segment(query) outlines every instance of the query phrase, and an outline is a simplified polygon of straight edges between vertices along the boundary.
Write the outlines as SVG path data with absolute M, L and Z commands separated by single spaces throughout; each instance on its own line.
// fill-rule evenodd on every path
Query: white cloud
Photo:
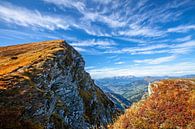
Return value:
M 1 20 L 5 22 L 14 23 L 18 25 L 28 27 L 43 28 L 51 30 L 58 29 L 68 29 L 69 25 L 61 18 L 56 16 L 44 15 L 39 12 L 40 11 L 36 11 L 28 10 L 28 9 L 15 6 L 14 6 L 10 4 L 6 4 L 4 5 L 0 5 L 0 20 Z
M 153 28 L 154 29 L 150 28 L 145 28 L 147 27 L 141 28 L 140 27 L 138 28 L 129 29 L 125 31 L 119 31 L 117 35 L 120 34 L 118 35 L 133 36 L 138 36 L 153 37 L 161 36 L 165 33 L 163 31 L 157 30 Z
M 148 55 L 151 54 L 149 55 L 153 54 L 157 54 L 168 53 L 171 51 L 168 49 L 165 49 L 161 50 L 152 50 L 142 51 L 130 53 L 133 55 Z
M 180 25 L 182 26 L 178 26 L 173 28 L 170 28 L 166 31 L 171 32 L 180 33 L 184 33 L 191 30 L 195 30 L 195 25 Z
M 77 50 L 81 52 L 84 52 L 85 54 L 92 55 L 100 55 L 104 54 L 103 51 L 108 49 L 112 49 L 113 46 L 117 46 L 117 43 L 112 40 L 107 39 L 101 40 L 92 39 L 90 40 L 80 40 L 82 41 L 77 40 L 69 44 L 72 46 Z
M 142 0 L 134 2 L 132 1 L 123 1 L 101 0 L 97 1 L 97 0 L 90 1 L 82 0 L 84 1 L 74 0 L 41 0 L 49 4 L 53 4 L 63 10 L 61 16 L 46 15 L 37 11 L 30 10 L 7 4 L 0 6 L 0 18 L 6 22 L 13 23 L 24 26 L 30 27 L 34 27 L 38 28 L 40 27 L 52 30 L 57 29 L 64 29 L 75 28 L 83 30 L 87 33 L 91 35 L 100 36 L 106 36 L 113 37 L 111 36 L 126 37 L 131 37 L 138 38 L 135 36 L 146 37 L 161 37 L 166 36 L 166 32 L 161 27 L 156 24 L 159 23 L 165 23 L 177 19 L 185 10 L 176 11 L 171 9 L 182 7 L 188 2 L 179 2 L 179 4 L 174 2 L 166 3 L 159 6 L 154 6 L 154 2 L 148 2 L 148 0 Z M 75 13 L 77 17 L 70 15 L 66 12 L 67 8 L 69 9 L 73 9 L 72 13 Z M 194 29 L 193 26 L 187 28 L 190 29 Z M 92 7 L 93 4 L 97 5 Z M 109 31 L 111 27 L 112 31 Z M 171 28 L 169 31 L 173 31 Z M 152 5 L 154 8 L 151 9 Z M 67 16 L 62 15 L 63 13 Z
M 194 51 L 195 45 L 195 40 L 190 40 L 192 41 L 188 41 L 183 43 L 177 44 L 170 46 L 170 48 L 169 53 L 178 54 L 185 54 L 191 52 L 193 49 Z
M 13 5 L 7 2 L 3 2 L 1 6 L 0 4 L 0 21 L 1 21 L 18 25 L 31 28 L 32 29 L 38 29 L 36 30 L 47 29 L 51 30 L 60 29 L 67 30 L 71 28 L 72 27 L 77 28 L 83 30 L 87 33 L 91 35 L 102 36 L 108 36 L 110 35 L 105 33 L 98 27 L 96 27 L 92 26 L 90 22 L 87 23 L 87 19 L 84 23 L 84 21 L 80 22 L 76 22 L 74 21 L 78 21 L 79 18 L 75 18 L 71 16 L 61 15 L 63 14 L 58 15 L 50 14 L 44 14 L 36 10 L 30 10 L 26 8 Z M 62 3 L 64 7 L 65 5 L 70 8 L 75 8 L 81 11 L 84 9 L 85 5 L 81 2 L 71 2 L 67 0 L 54 1 L 61 6 Z M 53 0 L 45 0 L 47 1 L 54 2 Z
M 112 37 L 115 39 L 119 39 L 125 41 L 137 43 L 142 43 L 140 44 L 144 43 L 148 43 L 150 41 L 139 39 L 127 37 Z
M 118 61 L 120 62 L 115 62 L 115 64 L 120 65 L 125 63 L 126 62 Z
M 131 66 L 124 68 L 104 68 L 94 69 L 88 70 L 88 71 L 92 77 L 98 79 L 96 78 L 112 77 L 117 75 L 118 76 L 124 76 L 128 75 L 143 76 L 175 76 L 179 75 L 194 74 L 195 72 L 195 61 L 194 63 L 184 62 L 180 62 L 182 63 L 169 64 L 165 65 L 161 65 L 143 66 Z
M 188 41 L 192 39 L 192 36 L 187 36 L 183 37 L 175 39 L 175 42 L 183 42 Z
M 71 2 L 68 0 L 43 0 L 46 2 L 54 4 L 58 6 L 60 6 L 72 8 L 76 9 L 76 10 L 84 16 L 81 20 L 85 21 L 90 20 L 92 22 L 97 21 L 102 22 L 106 24 L 111 27 L 120 27 L 125 25 L 127 23 L 123 21 L 120 21 L 116 18 L 109 16 L 107 16 L 103 15 L 96 11 L 95 13 L 95 11 L 91 11 L 88 9 L 87 8 L 85 4 L 83 3 L 85 2 L 77 1 L 71 1 Z
M 83 48 L 73 46 L 75 47 L 73 48 L 80 52 L 86 52 L 87 50 Z
M 77 18 L 80 22 L 79 24 L 75 24 L 74 26 L 81 29 L 85 30 L 88 34 L 102 36 L 118 36 L 122 37 L 127 36 L 129 37 L 136 36 L 153 37 L 166 36 L 166 31 L 162 30 L 160 26 L 156 25 L 158 23 L 164 23 L 176 20 L 185 10 L 181 9 L 180 11 L 175 11 L 174 8 L 179 8 L 184 6 L 189 2 L 183 1 L 185 2 L 175 2 L 175 1 L 163 4 L 160 6 L 154 6 L 154 2 L 148 2 L 148 0 L 142 0 L 134 2 L 135 1 L 122 1 L 100 0 L 87 1 L 85 0 L 81 1 L 75 0 L 69 1 L 71 0 L 42 0 L 46 2 L 54 4 L 60 8 L 71 8 L 75 10 L 83 16 Z M 112 32 L 105 29 L 112 28 Z M 100 25 L 105 23 L 105 28 Z M 96 24 L 97 22 L 102 24 L 98 25 Z M 93 5 L 97 5 L 92 7 L 89 5 Z M 96 30 L 95 32 L 92 30 Z
M 176 59 L 176 56 L 174 55 L 170 56 L 168 56 L 157 58 L 148 59 L 140 60 L 134 60 L 134 63 L 138 63 L 151 64 L 159 64 L 172 61 Z
M 195 40 L 191 40 L 193 41 L 183 42 L 185 43 L 175 45 L 176 48 L 183 48 L 181 47 L 188 48 L 195 47 Z
M 141 46 L 135 47 L 128 47 L 120 49 L 109 49 L 105 51 L 104 52 L 104 53 L 121 54 L 125 54 L 137 55 L 158 54 L 164 53 L 175 54 L 185 54 L 191 52 L 195 47 L 195 41 L 193 40 L 188 41 L 191 37 L 188 36 L 180 39 L 176 39 L 181 41 L 183 40 L 187 40 L 186 42 L 173 44 L 166 44 L 148 45 Z
M 84 68 L 87 70 L 94 69 L 96 67 L 94 66 L 89 66 Z
M 107 47 L 116 45 L 116 43 L 110 40 L 97 40 L 94 39 L 90 40 L 78 41 L 70 44 L 73 46 L 82 47 L 87 47 L 98 46 L 103 48 L 107 48 Z
M 78 10 L 79 11 L 83 11 L 85 7 L 85 5 L 82 1 L 70 0 L 72 1 L 68 0 L 42 0 L 48 3 L 51 3 L 59 6 L 62 7 L 74 8 Z
M 107 53 L 120 53 L 118 54 L 123 53 L 138 54 L 152 54 L 149 52 L 153 52 L 150 50 L 153 50 L 165 48 L 170 47 L 168 45 L 164 44 L 160 44 L 156 45 L 151 45 L 147 46 L 135 47 L 124 48 L 120 50 L 109 50 L 104 52 Z M 148 52 L 150 53 L 147 53 Z
M 92 1 L 102 4 L 107 4 L 111 2 L 113 0 L 92 0 Z
M 145 51 L 159 49 L 166 48 L 169 46 L 165 44 L 159 44 L 157 45 L 151 45 L 144 47 L 144 46 L 137 48 L 125 48 L 121 50 L 124 52 L 130 52 L 128 53 L 133 52 Z
M 119 20 L 111 16 L 108 16 L 102 15 L 96 12 L 90 12 L 87 11 L 83 12 L 84 16 L 83 20 L 89 20 L 93 22 L 95 21 L 98 22 L 96 21 L 101 22 L 107 24 L 108 26 L 114 28 L 118 27 L 122 27 L 126 25 L 126 22 L 122 21 Z

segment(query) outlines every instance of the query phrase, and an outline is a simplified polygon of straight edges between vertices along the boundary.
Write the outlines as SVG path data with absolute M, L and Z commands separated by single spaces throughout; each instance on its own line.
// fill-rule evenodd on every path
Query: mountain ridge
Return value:
M 101 89 L 96 86 L 88 73 L 84 71 L 84 67 L 85 63 L 81 55 L 63 40 L 52 40 L 54 41 L 49 41 L 5 47 L 0 47 L 0 74 L 1 72 L 0 81 L 0 128 L 15 128 L 21 129 L 25 128 L 40 129 L 45 128 L 49 129 L 80 128 L 106 128 L 107 124 L 112 122 L 113 120 L 119 112 L 115 107 L 114 103 L 108 99 Z

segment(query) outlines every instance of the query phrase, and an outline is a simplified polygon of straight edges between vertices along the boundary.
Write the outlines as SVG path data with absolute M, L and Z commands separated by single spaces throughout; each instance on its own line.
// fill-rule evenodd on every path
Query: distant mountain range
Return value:
M 183 76 L 146 76 L 142 77 L 130 76 L 118 76 L 100 79 L 95 80 L 95 82 L 107 95 L 120 109 L 124 109 L 126 106 L 130 106 L 133 102 L 136 102 L 140 100 L 144 94 L 147 94 L 148 84 L 154 82 L 154 81 L 158 81 L 163 79 L 176 78 L 191 78 L 195 77 L 195 75 L 185 75 Z M 130 101 L 128 102 L 128 104 L 126 100 Z M 124 105 L 123 107 L 124 103 L 126 103 L 125 106 Z M 123 99 L 121 98 L 124 97 Z M 121 101 L 116 101 L 119 100 Z M 123 101 L 124 100 L 126 101 Z

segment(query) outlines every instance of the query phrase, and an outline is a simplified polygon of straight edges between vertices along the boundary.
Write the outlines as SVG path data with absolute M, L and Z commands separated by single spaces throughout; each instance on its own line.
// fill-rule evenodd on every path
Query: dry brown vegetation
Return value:
M 0 47 L 0 75 L 6 74 L 11 72 L 17 69 L 18 68 L 25 66 L 27 66 L 32 63 L 40 59 L 48 56 L 52 53 L 59 50 L 60 49 L 59 46 L 65 41 L 61 40 L 55 40 L 51 41 L 42 42 L 27 44 L 19 45 L 4 47 Z
M 109 126 L 110 128 L 115 129 L 160 129 L 158 128 L 167 129 L 194 129 L 195 127 L 195 80 L 187 79 L 174 79 L 170 80 L 164 80 L 156 83 L 152 85 L 152 89 L 154 92 L 145 100 L 143 100 L 135 104 L 127 110 L 125 114 L 119 117 L 119 118 L 113 125 Z
M 8 81 L 15 76 L 19 76 L 28 80 L 26 77 L 28 77 L 20 74 L 21 73 L 16 72 L 18 69 L 30 66 L 35 63 L 40 62 L 47 59 L 53 57 L 51 56 L 55 56 L 55 53 L 61 50 L 63 51 L 65 48 L 60 46 L 62 46 L 65 40 L 53 40 L 51 41 L 39 42 L 26 44 L 11 46 L 4 47 L 0 47 L 0 90 L 4 90 L 8 88 L 10 82 L 10 85 L 13 85 L 15 83 Z M 6 78 L 8 79 L 4 79 L 6 75 L 8 75 Z M 12 74 L 12 76 L 10 76 L 7 74 Z

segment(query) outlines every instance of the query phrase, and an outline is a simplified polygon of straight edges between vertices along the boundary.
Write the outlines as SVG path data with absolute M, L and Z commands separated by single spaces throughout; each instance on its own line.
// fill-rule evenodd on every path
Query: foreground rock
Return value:
M 0 128 L 10 128 L 19 129 L 26 128 L 37 129 L 43 128 L 52 129 L 54 128 L 59 129 L 68 128 L 81 129 L 106 127 L 107 124 L 112 122 L 112 119 L 116 116 L 117 112 L 114 105 L 98 87 L 94 83 L 89 74 L 84 71 L 84 62 L 80 54 L 62 40 L 51 41 L 6 47 L 1 47 L 0 50 Z

